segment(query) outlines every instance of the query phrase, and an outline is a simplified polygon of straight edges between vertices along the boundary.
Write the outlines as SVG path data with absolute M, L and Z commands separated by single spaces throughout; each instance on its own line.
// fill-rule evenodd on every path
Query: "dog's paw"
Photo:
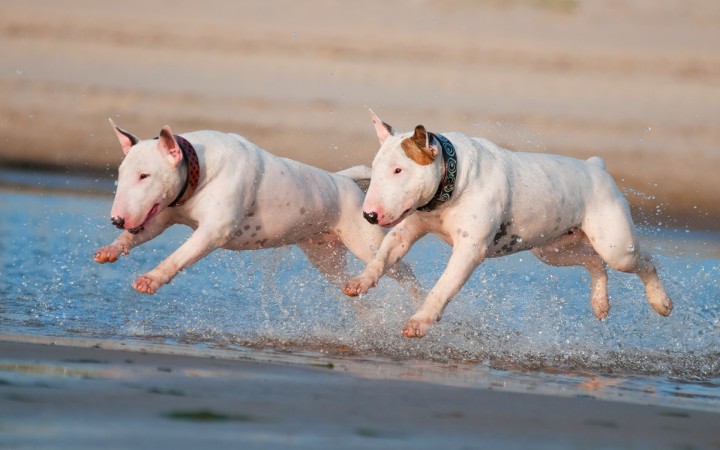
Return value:
M 603 321 L 607 318 L 610 308 L 607 296 L 601 296 L 597 297 L 592 297 L 591 303 L 593 310 L 594 314 L 598 320 Z
M 161 285 L 162 287 L 162 283 L 149 275 L 146 274 L 139 277 L 133 284 L 133 288 L 139 292 L 147 294 L 154 294 Z
M 127 255 L 128 251 L 114 245 L 110 245 L 100 249 L 95 253 L 93 257 L 95 261 L 102 264 L 105 263 L 112 263 L 118 260 L 119 256 L 122 254 Z
M 673 308 L 673 303 L 657 277 L 646 285 L 646 292 L 647 300 L 655 311 L 662 316 L 669 316 Z
M 673 306 L 672 300 L 665 294 L 655 298 L 651 305 L 656 312 L 662 316 L 667 317 L 672 312 Z
M 120 256 L 120 249 L 112 245 L 108 245 L 95 252 L 93 259 L 97 262 L 101 264 L 105 264 L 107 262 L 115 262 Z
M 427 331 L 431 325 L 432 320 L 413 316 L 404 326 L 402 330 L 402 335 L 409 338 L 416 337 L 423 337 L 426 335 Z
M 359 275 L 346 283 L 343 289 L 344 293 L 349 296 L 356 296 L 367 293 L 369 289 L 376 286 L 376 283 L 369 277 L 363 275 Z

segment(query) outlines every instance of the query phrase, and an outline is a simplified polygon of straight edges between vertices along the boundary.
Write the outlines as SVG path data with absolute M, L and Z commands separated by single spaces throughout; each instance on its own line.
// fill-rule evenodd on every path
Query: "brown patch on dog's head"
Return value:
M 420 165 L 427 165 L 433 162 L 437 154 L 437 151 L 429 145 L 428 135 L 423 125 L 418 125 L 415 129 L 414 135 L 405 139 L 400 143 L 406 155 L 415 162 Z

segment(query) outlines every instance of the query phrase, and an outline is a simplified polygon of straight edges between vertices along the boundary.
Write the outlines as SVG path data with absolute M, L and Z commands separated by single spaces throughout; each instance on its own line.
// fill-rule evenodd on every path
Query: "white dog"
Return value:
M 386 236 L 378 252 L 361 274 L 346 283 L 344 290 L 347 295 L 363 294 L 375 285 L 386 269 L 405 255 L 416 240 L 431 231 L 453 246 L 452 255 L 444 272 L 419 309 L 404 326 L 402 333 L 408 337 L 423 337 L 432 323 L 439 320 L 445 307 L 484 259 L 529 250 L 544 263 L 561 266 L 581 265 L 589 271 L 592 282 L 591 302 L 595 315 L 603 321 L 609 312 L 605 263 L 616 270 L 638 274 L 645 285 L 648 302 L 660 314 L 667 317 L 673 306 L 658 277 L 651 256 L 639 250 L 627 203 L 606 171 L 602 158 L 594 157 L 585 161 L 554 155 L 510 152 L 484 139 L 468 137 L 460 133 L 432 134 L 419 124 L 413 132 L 398 134 L 370 111 L 381 146 L 373 162 L 371 182 L 363 206 L 364 215 L 369 222 L 394 229 Z
M 369 262 L 385 236 L 382 230 L 367 223 L 360 215 L 364 194 L 355 181 L 369 178 L 369 167 L 357 166 L 335 174 L 270 154 L 241 136 L 213 131 L 196 131 L 176 137 L 167 126 L 163 127 L 158 138 L 142 141 L 110 121 L 126 156 L 120 167 L 116 194 L 111 213 L 111 223 L 125 230 L 112 244 L 95 252 L 94 259 L 100 263 L 113 262 L 132 248 L 156 237 L 173 224 L 185 224 L 195 230 L 187 241 L 154 269 L 138 278 L 133 285 L 137 291 L 152 295 L 180 271 L 219 248 L 234 250 L 257 249 L 297 244 L 319 270 L 336 282 L 344 278 L 345 262 L 345 247 L 365 262 Z M 412 274 L 406 269 L 395 274 L 403 283 L 415 283 Z

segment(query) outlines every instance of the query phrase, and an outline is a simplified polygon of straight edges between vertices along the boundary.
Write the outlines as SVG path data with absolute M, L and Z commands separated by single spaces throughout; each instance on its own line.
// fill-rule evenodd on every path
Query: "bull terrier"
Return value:
M 651 256 L 640 250 L 627 203 L 598 156 L 585 161 L 554 155 L 508 151 L 485 139 L 469 137 L 457 132 L 439 134 L 429 132 L 420 124 L 412 132 L 398 133 L 370 111 L 381 146 L 373 162 L 371 180 L 363 207 L 363 215 L 370 223 L 393 228 L 386 236 L 374 258 L 359 275 L 346 283 L 344 292 L 351 296 L 365 293 L 376 284 L 387 268 L 402 258 L 416 241 L 427 233 L 435 233 L 454 248 L 446 268 L 420 307 L 403 327 L 402 334 L 407 337 L 423 337 L 433 322 L 438 321 L 451 298 L 459 291 L 476 267 L 486 259 L 528 250 L 545 263 L 558 266 L 581 266 L 588 270 L 591 278 L 591 305 L 597 318 L 604 321 L 609 311 L 606 264 L 616 270 L 637 274 L 645 285 L 647 300 L 657 313 L 666 317 L 672 311 L 672 304 L 659 279 Z
M 151 271 L 137 278 L 132 286 L 140 293 L 153 294 L 163 285 L 169 283 L 177 273 L 219 248 L 234 250 L 249 250 L 297 244 L 318 269 L 339 285 L 344 276 L 346 248 L 364 262 L 369 262 L 382 241 L 385 231 L 366 222 L 360 214 L 364 195 L 356 181 L 369 178 L 370 167 L 358 166 L 336 173 L 332 173 L 268 153 L 242 136 L 214 131 L 197 131 L 175 136 L 168 126 L 163 127 L 157 139 L 141 140 L 109 120 L 126 156 L 120 166 L 116 193 L 111 212 L 111 222 L 124 231 L 113 243 L 97 251 L 93 258 L 99 263 L 115 262 L 120 255 L 127 255 L 132 248 L 153 239 L 173 224 L 183 224 L 195 229 L 188 240 Z M 406 285 L 414 280 L 409 268 L 400 266 L 393 275 Z

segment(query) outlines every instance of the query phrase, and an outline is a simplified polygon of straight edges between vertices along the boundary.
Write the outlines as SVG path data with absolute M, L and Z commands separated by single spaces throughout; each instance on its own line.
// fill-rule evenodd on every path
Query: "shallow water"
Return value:
M 636 276 L 610 272 L 611 313 L 605 322 L 595 320 L 589 302 L 589 280 L 583 269 L 548 267 L 527 252 L 485 262 L 451 303 L 442 319 L 423 340 L 401 338 L 400 329 L 415 307 L 406 292 L 390 279 L 384 278 L 375 290 L 358 300 L 350 300 L 314 270 L 296 247 L 240 253 L 219 250 L 184 272 L 152 297 L 134 292 L 130 283 L 170 254 L 191 232 L 179 225 L 114 264 L 98 265 L 91 258 L 96 249 L 111 242 L 119 232 L 108 221 L 110 196 L 82 196 L 3 188 L 0 196 L 0 333 L 50 336 L 130 339 L 218 348 L 260 348 L 297 354 L 331 355 L 356 361 L 370 358 L 409 367 L 439 363 L 441 367 L 462 367 L 462 377 L 490 380 L 495 384 L 533 386 L 545 391 L 589 383 L 607 387 L 605 396 L 648 393 L 690 407 L 720 411 L 720 256 L 720 234 L 651 228 L 643 235 L 642 244 L 656 255 L 660 274 L 676 306 L 669 318 L 658 316 L 645 301 L 642 285 Z M 406 258 L 427 290 L 442 272 L 451 248 L 429 236 L 418 243 Z M 83 189 L 107 191 L 107 183 L 96 187 L 91 179 Z M 363 266 L 349 257 L 350 272 L 359 272 Z

